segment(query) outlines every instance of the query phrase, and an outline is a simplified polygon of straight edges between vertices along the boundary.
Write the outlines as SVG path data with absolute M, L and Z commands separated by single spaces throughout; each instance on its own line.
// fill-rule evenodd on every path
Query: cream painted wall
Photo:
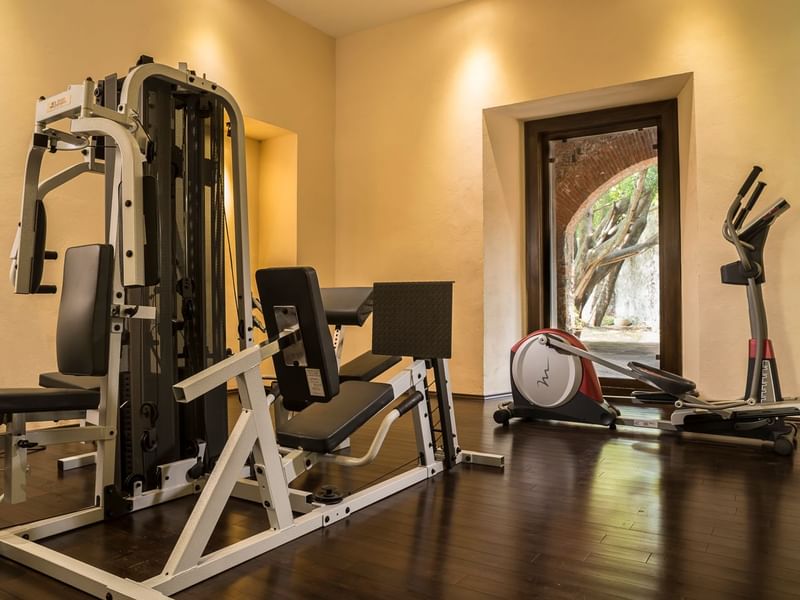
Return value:
M 269 136 L 258 142 L 258 159 L 254 162 L 259 172 L 259 187 L 257 196 L 259 208 L 257 231 L 255 237 L 251 238 L 251 244 L 258 248 L 258 263 L 259 267 L 290 266 L 298 264 L 297 218 L 298 214 L 297 189 L 298 173 L 298 136 L 294 133 L 284 130 L 277 131 L 274 127 Z M 261 370 L 264 375 L 274 377 L 274 368 L 272 360 L 262 361 Z M 266 335 L 256 330 L 254 337 L 256 342 L 266 339 Z M 259 316 L 260 321 L 264 324 L 264 318 Z
M 261 266 L 289 266 L 298 264 L 297 221 L 297 179 L 298 171 L 297 162 L 298 142 L 297 135 L 290 133 L 280 135 L 263 140 L 260 144 L 260 174 L 261 182 L 258 198 L 261 212 L 259 216 L 258 249 Z
M 10 248 L 18 215 L 25 153 L 32 132 L 34 103 L 38 96 L 56 93 L 88 76 L 98 78 L 112 72 L 124 73 L 140 54 L 149 54 L 169 66 L 184 61 L 233 92 L 245 114 L 296 132 L 299 137 L 297 247 L 299 261 L 317 266 L 323 281 L 331 284 L 334 275 L 333 166 L 335 47 L 333 39 L 261 0 L 186 0 L 126 2 L 90 0 L 79 5 L 41 0 L 26 1 L 0 0 L 0 78 L 5 82 L 0 107 L 3 131 L 0 146 L 0 248 Z M 0 330 L 5 341 L 0 348 L 0 386 L 34 385 L 37 373 L 55 367 L 54 338 L 57 296 L 13 296 L 9 285 L 0 285 Z M 52 194 L 48 204 L 49 246 L 62 252 L 68 245 L 97 241 L 102 234 L 102 188 L 99 178 L 92 182 L 77 182 Z M 46 282 L 60 282 L 60 262 L 47 268 Z
M 251 284 L 254 296 L 258 295 L 255 280 L 255 270 L 263 267 L 296 265 L 298 253 L 297 224 L 298 201 L 297 194 L 297 174 L 298 153 L 297 134 L 250 118 L 246 123 L 246 160 L 248 203 L 250 259 L 252 265 Z M 234 276 L 226 268 L 226 303 L 227 347 L 236 351 L 239 343 L 237 326 L 238 318 L 234 290 Z M 236 234 L 230 200 L 231 152 L 227 149 L 225 169 L 227 231 L 231 237 L 231 247 L 235 247 Z M 266 375 L 274 375 L 272 361 L 263 361 L 262 372 Z M 266 336 L 256 329 L 253 336 L 256 342 L 262 341 Z M 235 388 L 235 380 L 228 381 L 229 388 Z M 256 312 L 256 316 L 263 325 L 264 319 Z
M 694 75 L 690 87 L 681 90 L 681 128 L 689 128 L 690 140 L 682 140 L 683 208 L 685 374 L 698 380 L 702 390 L 713 395 L 734 395 L 742 392 L 747 312 L 741 288 L 719 285 L 718 265 L 733 258 L 719 231 L 723 210 L 753 161 L 765 165 L 769 199 L 781 195 L 800 200 L 797 145 L 800 123 L 796 116 L 800 87 L 800 4 L 794 0 L 620 0 L 612 3 L 589 0 L 474 0 L 336 40 L 336 282 L 341 285 L 363 284 L 382 279 L 456 279 L 456 294 L 453 375 L 455 391 L 480 394 L 507 391 L 487 384 L 483 351 L 499 352 L 484 341 L 484 272 L 492 268 L 484 263 L 484 186 L 493 184 L 484 180 L 484 109 L 683 73 Z M 800 211 L 794 209 L 774 229 L 767 252 L 768 280 L 765 293 L 785 391 L 797 390 L 800 316 L 797 310 Z M 485 287 L 497 307 L 507 295 L 509 312 L 519 311 L 519 290 Z M 512 127 L 502 134 L 512 143 L 515 137 Z

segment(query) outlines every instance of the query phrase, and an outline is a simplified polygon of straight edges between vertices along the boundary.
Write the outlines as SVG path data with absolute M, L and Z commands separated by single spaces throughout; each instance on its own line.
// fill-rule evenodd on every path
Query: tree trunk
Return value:
M 616 284 L 623 262 L 616 262 L 613 266 L 603 281 L 603 288 L 599 293 L 593 309 L 593 313 L 591 322 L 594 327 L 598 327 L 602 326 L 602 322 L 614 297 Z
M 645 189 L 643 185 L 646 171 L 641 171 L 636 186 L 631 197 L 621 200 L 614 205 L 609 213 L 614 213 L 614 218 L 604 223 L 603 230 L 598 231 L 599 235 L 586 244 L 585 255 L 575 262 L 576 266 L 572 292 L 576 314 L 581 314 L 595 287 L 599 285 L 614 271 L 618 271 L 624 259 L 639 253 L 657 243 L 657 235 L 639 245 L 639 240 L 646 227 L 651 202 L 656 192 L 655 188 Z M 606 303 L 605 310 L 609 307 Z

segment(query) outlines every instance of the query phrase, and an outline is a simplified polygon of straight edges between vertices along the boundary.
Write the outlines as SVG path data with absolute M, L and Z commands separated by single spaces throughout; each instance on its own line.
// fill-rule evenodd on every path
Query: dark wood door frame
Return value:
M 550 269 L 552 262 L 549 234 L 550 195 L 549 184 L 548 143 L 553 140 L 654 126 L 658 128 L 660 317 L 661 340 L 660 347 L 661 367 L 677 374 L 682 373 L 680 203 L 679 180 L 677 99 L 667 100 L 525 122 L 525 164 L 527 327 L 528 332 L 548 326 Z M 630 388 L 631 381 L 614 379 L 606 382 L 613 387 Z

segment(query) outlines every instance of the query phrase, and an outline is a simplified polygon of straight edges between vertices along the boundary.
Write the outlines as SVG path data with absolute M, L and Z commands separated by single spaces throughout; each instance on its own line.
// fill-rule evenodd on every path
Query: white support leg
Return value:
M 104 506 L 105 501 L 104 497 L 106 488 L 115 484 L 116 449 L 119 402 L 119 379 L 124 318 L 112 317 L 111 322 L 108 369 L 100 387 L 101 397 L 96 416 L 98 426 L 109 428 L 109 438 L 97 441 L 95 456 L 96 465 L 95 474 L 95 498 L 98 505 Z M 123 150 L 118 147 L 115 151 L 114 189 L 111 207 L 109 234 L 108 239 L 114 246 L 113 294 L 117 297 L 122 297 L 124 293 L 122 281 L 120 249 L 122 245 L 119 224 L 120 220 L 121 192 L 123 176 Z
M 199 562 L 222 512 L 240 476 L 242 466 L 246 461 L 256 440 L 256 428 L 253 418 L 253 411 L 244 408 L 229 437 L 205 487 L 198 500 L 161 574 L 168 577 L 194 566 Z
M 259 483 L 250 479 L 239 479 L 232 493 L 233 497 L 243 500 L 262 504 L 261 494 L 259 488 Z M 313 494 L 305 491 L 289 488 L 289 495 L 292 512 L 296 513 L 305 514 L 315 509 L 316 505 L 313 504 Z
M 9 528 L 0 531 L 0 539 L 10 536 L 20 536 L 30 541 L 34 541 L 50 537 L 101 521 L 104 517 L 102 509 L 98 507 L 91 507 L 82 510 Z M 0 547 L 0 555 L 3 555 Z
M 93 451 L 87 453 L 75 455 L 58 459 L 58 469 L 61 473 L 86 466 L 94 465 L 96 461 L 96 453 Z
M 430 406 L 425 388 L 424 381 L 419 381 L 415 386 L 416 390 L 423 394 L 423 399 L 412 409 L 416 443 L 418 454 L 422 459 L 422 466 L 430 466 L 436 461 L 434 443 L 431 428 L 432 421 L 430 413 Z
M 262 498 L 262 503 L 266 510 L 271 527 L 281 529 L 292 524 L 292 512 L 289 499 L 288 484 L 286 480 L 279 450 L 274 431 L 269 419 L 269 404 L 262 381 L 259 367 L 255 367 L 238 376 L 237 383 L 243 408 L 252 410 L 257 436 L 257 441 L 252 449 L 255 461 L 255 472 Z
M 461 449 L 458 439 L 453 397 L 449 382 L 450 378 L 449 371 L 449 363 L 445 360 L 443 363 L 443 372 L 445 379 L 445 385 L 442 389 L 446 389 L 447 398 L 446 402 L 448 409 L 446 414 L 440 414 L 440 419 L 449 419 L 455 448 L 457 449 L 456 464 L 463 462 L 467 463 L 500 468 L 504 468 L 504 455 L 467 450 Z
M 11 422 L 6 425 L 7 431 L 3 438 L 3 447 L 5 455 L 4 486 L 3 502 L 11 504 L 19 503 L 26 500 L 27 456 L 27 450 L 23 444 L 26 442 L 26 423 L 24 414 L 13 415 Z
M 0 537 L 0 555 L 25 565 L 56 580 L 81 590 L 97 598 L 112 598 L 116 600 L 164 600 L 168 597 L 144 584 L 122 578 L 41 545 L 18 536 Z

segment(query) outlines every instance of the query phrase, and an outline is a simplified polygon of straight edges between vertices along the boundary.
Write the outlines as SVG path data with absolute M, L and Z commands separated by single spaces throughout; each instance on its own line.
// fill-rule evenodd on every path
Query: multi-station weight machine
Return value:
M 110 514 L 149 504 L 148 490 L 161 497 L 193 492 L 192 481 L 211 469 L 225 442 L 227 429 L 224 386 L 212 391 L 190 407 L 177 406 L 172 397 L 173 384 L 225 358 L 225 313 L 225 248 L 226 222 L 223 179 L 226 112 L 230 125 L 233 171 L 231 196 L 235 225 L 238 330 L 242 349 L 252 342 L 251 301 L 247 244 L 247 209 L 244 185 L 244 133 L 242 116 L 233 98 L 222 88 L 184 68 L 170 69 L 144 56 L 125 78 L 112 74 L 97 83 L 89 79 L 57 95 L 37 101 L 35 130 L 26 165 L 21 218 L 13 251 L 11 277 L 17 293 L 53 293 L 56 287 L 41 283 L 44 260 L 56 255 L 45 250 L 46 228 L 45 195 L 84 172 L 104 175 L 106 240 L 112 242 L 119 227 L 122 246 L 120 280 L 115 290 L 113 336 L 121 347 L 119 365 L 109 373 L 106 391 L 119 405 L 118 466 L 114 482 L 106 482 Z M 41 182 L 40 169 L 46 153 L 79 151 L 82 161 Z M 78 378 L 46 374 L 48 387 L 99 387 L 99 378 Z M 176 477 L 175 470 L 191 470 L 191 476 Z M 68 132 L 53 126 L 67 120 Z
M 363 377 L 348 380 L 341 371 L 315 271 L 309 268 L 263 269 L 256 273 L 268 340 L 254 346 L 249 254 L 243 116 L 229 92 L 182 66 L 175 70 L 143 57 L 123 78 L 112 75 L 97 83 L 90 79 L 36 103 L 35 129 L 26 164 L 21 216 L 11 256 L 11 280 L 17 293 L 54 293 L 56 287 L 42 283 L 44 261 L 57 256 L 46 249 L 46 194 L 85 172 L 105 175 L 105 242 L 66 250 L 56 338 L 58 372 L 39 377 L 48 387 L 0 390 L 0 440 L 5 464 L 2 503 L 24 502 L 27 452 L 37 445 L 94 441 L 95 482 L 93 504 L 83 510 L 0 530 L 0 554 L 106 600 L 163 598 L 299 537 L 342 520 L 358 510 L 464 462 L 500 467 L 504 457 L 465 450 L 459 444 L 447 365 L 451 344 L 452 283 L 375 284 L 374 351 L 413 358 L 386 383 L 371 382 L 369 373 L 398 362 L 390 356 L 362 356 Z M 199 497 L 161 573 L 143 582 L 129 580 L 46 547 L 39 540 L 191 494 Z M 374 461 L 395 421 L 411 413 L 418 460 L 409 469 L 347 495 L 321 496 L 289 486 L 306 471 L 323 463 L 356 468 Z M 264 531 L 206 554 L 208 542 L 230 497 L 255 501 L 264 509 Z M 225 250 L 232 241 L 239 350 L 229 357 L 225 344 Z M 384 416 L 365 455 L 357 457 L 338 452 L 356 430 L 380 413 Z M 41 165 L 47 152 L 78 151 L 82 160 L 42 182 Z M 231 137 L 233 236 L 228 237 L 223 181 L 225 134 Z M 236 380 L 241 413 L 228 433 L 226 382 Z M 85 420 L 83 426 L 27 429 L 28 421 Z M 363 298 L 339 315 L 342 323 L 363 322 Z M 259 367 L 272 357 L 278 380 L 266 390 Z M 435 404 L 427 390 L 435 383 Z

